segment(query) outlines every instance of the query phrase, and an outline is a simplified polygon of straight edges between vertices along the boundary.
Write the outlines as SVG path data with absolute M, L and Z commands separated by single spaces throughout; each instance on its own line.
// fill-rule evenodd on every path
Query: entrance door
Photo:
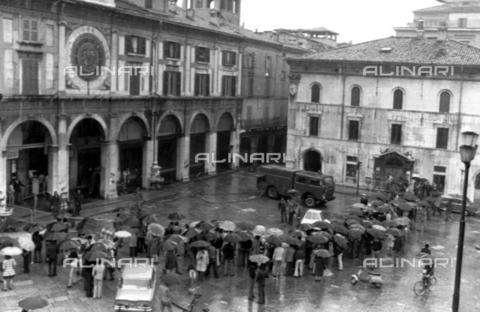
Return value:
M 305 152 L 304 161 L 304 170 L 314 172 L 321 172 L 322 168 L 322 164 L 321 155 L 319 152 L 312 150 Z

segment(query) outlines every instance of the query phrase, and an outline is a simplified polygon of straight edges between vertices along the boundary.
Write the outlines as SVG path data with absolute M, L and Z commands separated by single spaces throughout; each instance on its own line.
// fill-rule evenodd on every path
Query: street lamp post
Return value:
M 471 162 L 474 158 L 477 150 L 477 146 L 478 134 L 470 131 L 462 133 L 463 144 L 460 148 L 461 159 L 465 166 L 462 207 L 459 228 L 459 234 L 457 248 L 456 269 L 455 274 L 454 293 L 453 295 L 452 312 L 459 312 L 460 289 L 461 277 L 463 254 L 463 249 L 465 233 L 465 218 L 469 171 Z

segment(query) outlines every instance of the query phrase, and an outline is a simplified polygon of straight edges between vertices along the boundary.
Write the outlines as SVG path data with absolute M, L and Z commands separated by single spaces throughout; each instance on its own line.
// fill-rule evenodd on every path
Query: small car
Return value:
M 329 221 L 323 218 L 322 211 L 314 209 L 308 209 L 304 215 L 301 221 L 301 224 L 312 224 L 319 221 L 324 221 L 329 222 Z
M 139 265 L 125 266 L 123 269 L 119 287 L 118 287 L 114 303 L 114 312 L 125 312 L 130 311 L 135 312 L 140 311 L 145 312 L 149 312 L 153 311 L 154 296 L 156 288 L 156 275 L 157 277 L 155 266 L 151 264 L 137 264 Z
M 452 212 L 457 213 L 461 213 L 462 207 L 462 203 L 463 199 L 462 195 L 455 194 L 453 195 L 445 195 L 441 197 L 440 209 L 445 212 L 448 201 L 451 200 L 452 202 Z M 467 197 L 466 208 L 466 215 L 470 216 L 475 215 L 477 214 L 479 210 L 479 206 L 478 205 L 474 205 L 471 200 Z

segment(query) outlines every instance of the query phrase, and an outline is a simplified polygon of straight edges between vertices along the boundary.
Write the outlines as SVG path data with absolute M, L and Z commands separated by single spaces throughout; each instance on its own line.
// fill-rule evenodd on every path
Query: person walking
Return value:
M 208 252 L 209 258 L 207 270 L 205 276 L 208 277 L 211 270 L 212 271 L 215 278 L 219 278 L 217 267 L 217 251 L 215 247 L 213 246 L 209 246 L 208 248 Z
M 137 255 L 137 235 L 138 229 L 132 229 L 131 234 L 132 235 L 129 239 L 129 255 L 131 258 L 135 258 Z
M 282 245 L 279 246 L 274 249 L 273 256 L 272 255 L 273 262 L 273 266 L 272 273 L 275 278 L 279 278 L 282 274 L 285 260 L 285 246 L 282 242 Z
M 67 288 L 71 288 L 73 284 L 76 284 L 78 280 L 76 275 L 77 275 L 79 264 L 78 254 L 74 251 L 69 254 L 69 277 L 67 285 Z
M 237 266 L 243 268 L 246 266 L 250 252 L 251 251 L 253 246 L 253 242 L 251 240 L 247 240 L 239 243 L 238 255 L 236 256 L 238 257 Z M 258 240 L 260 239 L 259 237 Z
M 254 288 L 256 280 L 257 270 L 257 264 L 249 261 L 248 263 L 249 283 L 249 289 L 248 300 L 253 301 L 255 297 L 254 294 Z
M 223 256 L 224 272 L 225 277 L 226 276 L 234 276 L 233 270 L 234 260 L 235 248 L 233 244 L 231 243 L 225 243 L 222 249 Z
M 82 205 L 84 198 L 84 197 L 80 189 L 77 189 L 77 190 L 74 196 L 74 216 L 80 216 Z
M 294 274 L 295 265 L 295 261 L 294 257 L 296 250 L 294 247 L 289 245 L 286 249 L 285 259 L 286 265 L 285 275 L 288 276 L 293 276 Z
M 15 271 L 16 263 L 15 259 L 8 255 L 7 254 L 2 262 L 2 269 L 3 271 L 2 276 L 4 281 L 2 290 L 5 291 L 12 290 L 14 289 L 13 280 L 15 276 L 16 272 Z
M 44 236 L 40 235 L 39 231 L 35 231 L 32 235 L 32 240 L 35 246 L 34 250 L 33 259 L 35 263 L 42 263 L 42 256 L 41 258 L 42 248 L 43 237 Z
M 281 223 L 287 223 L 287 204 L 284 197 L 282 195 L 278 204 L 278 208 L 280 212 L 281 219 Z
M 333 243 L 333 247 L 334 255 L 337 260 L 338 266 L 338 270 L 341 271 L 343 270 L 343 255 L 344 251 L 342 247 L 338 245 L 334 240 Z
M 261 265 L 256 275 L 256 279 L 258 290 L 258 304 L 265 304 L 265 290 L 266 280 L 268 277 L 268 271 L 265 265 Z
M 104 275 L 105 267 L 103 263 L 99 261 L 93 268 L 92 273 L 94 285 L 93 288 L 93 298 L 101 298 L 102 296 L 103 279 Z
M 167 249 L 165 255 L 165 265 L 164 272 L 168 273 L 169 272 L 178 272 L 178 266 L 176 253 L 175 249 Z
M 315 255 L 314 258 L 315 266 L 314 273 L 315 277 L 315 281 L 321 281 L 324 273 L 325 265 L 324 259 L 322 257 Z
M 205 277 L 209 262 L 209 255 L 208 251 L 204 248 L 202 248 L 197 252 L 196 257 L 196 272 L 197 270 L 199 277 L 198 275 L 199 280 L 203 280 Z
M 47 241 L 46 246 L 46 255 L 48 266 L 48 275 L 49 277 L 53 277 L 57 275 L 57 267 L 58 253 L 58 249 L 57 245 L 55 241 Z
M 305 245 L 302 245 L 295 250 L 295 256 L 294 254 L 295 264 L 294 272 L 293 276 L 295 277 L 299 277 L 303 276 L 305 259 L 306 255 L 305 249 Z
M 24 249 L 22 249 L 23 265 L 23 270 L 25 274 L 29 274 L 30 272 L 30 265 L 32 261 L 32 252 Z
M 292 226 L 293 226 L 293 222 L 295 214 L 296 206 L 297 206 L 291 199 L 287 199 L 287 203 L 288 219 L 288 224 Z

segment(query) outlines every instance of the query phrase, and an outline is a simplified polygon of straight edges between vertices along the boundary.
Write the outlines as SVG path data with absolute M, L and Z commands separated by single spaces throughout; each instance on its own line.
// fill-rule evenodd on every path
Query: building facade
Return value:
M 420 9 L 414 11 L 414 20 L 406 26 L 394 28 L 397 36 L 404 37 L 414 37 L 420 34 L 428 38 L 438 38 L 443 39 L 447 38 L 478 47 L 480 47 L 480 1 L 476 0 L 471 0 L 467 1 L 461 0 L 438 0 L 441 4 L 436 6 Z
M 287 166 L 334 175 L 337 184 L 355 187 L 358 181 L 360 188 L 371 189 L 381 189 L 389 176 L 408 179 L 415 175 L 433 181 L 439 190 L 446 194 L 462 194 L 463 168 L 460 158 L 461 133 L 470 130 L 480 133 L 480 111 L 478 104 L 480 69 L 480 49 L 453 41 L 422 38 L 404 38 L 392 37 L 319 53 L 313 56 L 291 59 L 291 100 L 289 106 L 287 154 Z M 476 157 L 472 164 L 469 192 L 469 197 L 477 202 L 480 198 L 480 158 Z

